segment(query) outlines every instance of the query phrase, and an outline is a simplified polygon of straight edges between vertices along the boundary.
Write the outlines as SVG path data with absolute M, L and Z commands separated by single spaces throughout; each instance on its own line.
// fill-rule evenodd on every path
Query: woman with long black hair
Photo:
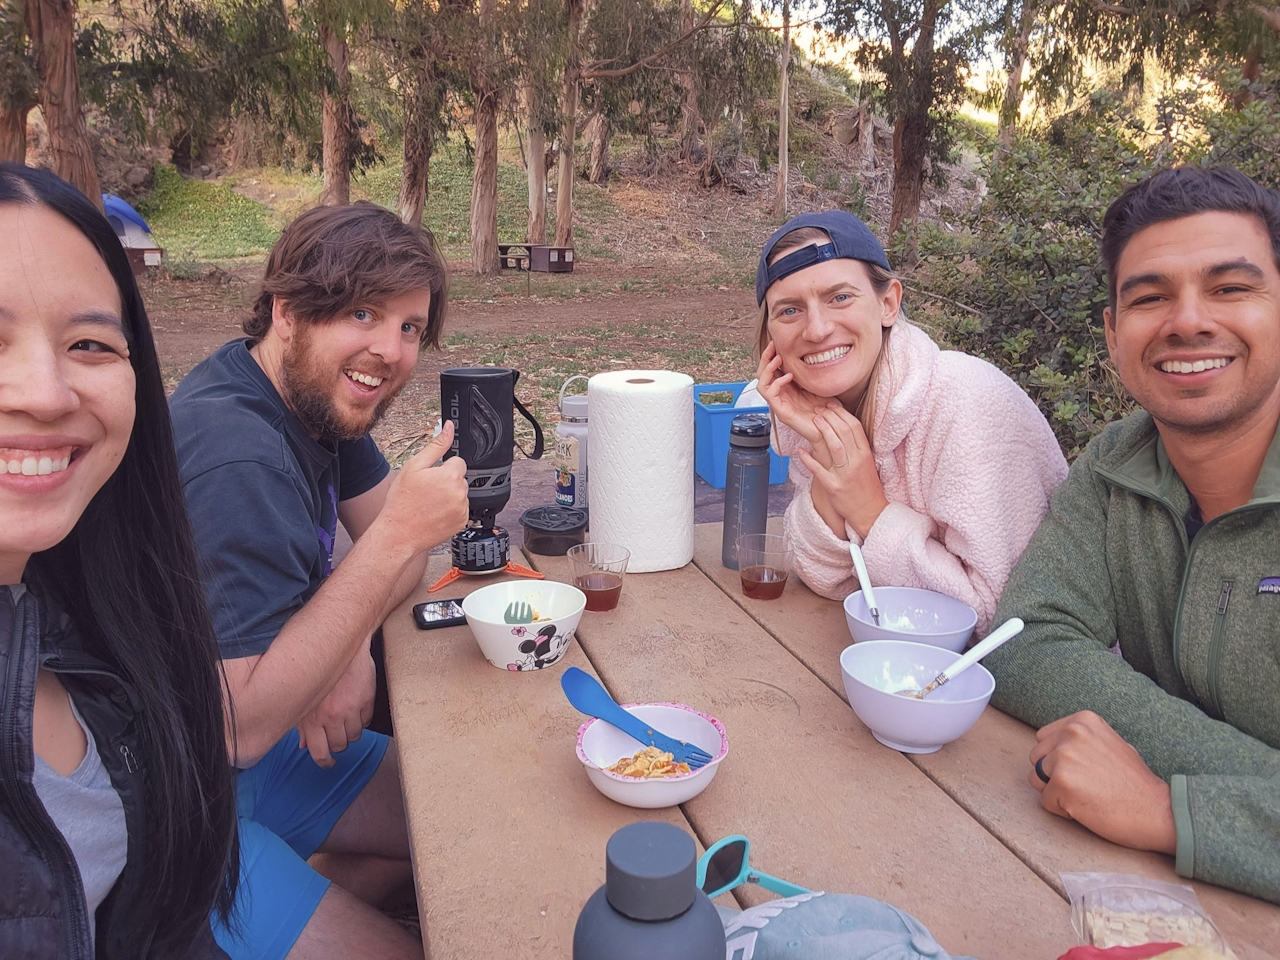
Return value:
M 0 163 L 0 956 L 7 958 L 185 958 L 222 956 L 209 934 L 209 912 L 230 913 L 238 873 L 234 788 L 227 756 L 220 676 L 178 477 L 166 401 L 151 330 L 125 255 L 109 223 L 84 196 L 52 174 Z

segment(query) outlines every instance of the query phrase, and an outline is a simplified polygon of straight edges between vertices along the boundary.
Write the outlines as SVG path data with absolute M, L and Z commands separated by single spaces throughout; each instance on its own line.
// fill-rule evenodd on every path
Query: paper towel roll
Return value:
M 624 370 L 598 374 L 589 379 L 588 467 L 591 478 L 590 540 L 620 544 L 631 552 L 628 572 L 649 572 L 682 567 L 692 559 L 694 539 L 694 427 L 692 377 L 669 371 Z

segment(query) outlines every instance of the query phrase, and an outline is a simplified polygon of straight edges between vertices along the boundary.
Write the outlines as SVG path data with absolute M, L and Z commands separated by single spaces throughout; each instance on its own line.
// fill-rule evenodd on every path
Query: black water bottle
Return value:
M 738 570 L 737 539 L 741 535 L 766 533 L 768 514 L 771 421 L 767 414 L 744 414 L 732 418 L 727 461 L 722 549 L 722 564 L 729 569 Z
M 696 849 L 693 839 L 678 827 L 662 822 L 638 822 L 622 828 L 611 837 L 606 848 L 606 883 L 591 896 L 578 918 L 573 941 L 573 960 L 724 960 L 726 945 L 723 925 L 713 904 L 696 885 Z

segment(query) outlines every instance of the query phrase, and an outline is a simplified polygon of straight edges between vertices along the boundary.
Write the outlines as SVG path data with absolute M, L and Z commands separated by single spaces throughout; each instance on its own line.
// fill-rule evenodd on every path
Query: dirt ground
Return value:
M 490 282 L 459 274 L 439 351 L 424 349 L 413 378 L 374 435 L 389 457 L 398 462 L 431 430 L 438 412 L 438 372 L 445 367 L 479 364 L 507 365 L 523 371 L 518 393 L 547 429 L 554 430 L 558 389 L 569 376 L 629 367 L 683 370 L 700 383 L 750 379 L 754 369 L 752 354 L 756 314 L 752 290 L 740 285 L 731 288 L 713 278 L 691 271 L 675 277 L 657 268 L 586 263 L 572 275 L 504 275 Z M 171 391 L 188 371 L 220 345 L 241 334 L 240 322 L 250 309 L 261 266 L 247 265 L 189 280 L 149 277 L 142 286 L 158 344 L 166 386 Z

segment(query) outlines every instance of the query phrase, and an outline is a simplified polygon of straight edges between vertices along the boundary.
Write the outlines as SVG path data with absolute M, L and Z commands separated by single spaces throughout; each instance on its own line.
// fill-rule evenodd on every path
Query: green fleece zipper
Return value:
M 1163 505 L 1173 516 L 1186 550 L 1186 558 L 1175 611 L 1172 644 L 1172 658 L 1181 671 L 1180 649 L 1181 623 L 1187 589 L 1198 544 L 1204 542 L 1204 535 L 1224 518 L 1255 510 L 1275 508 L 1277 504 L 1277 497 L 1265 497 L 1248 503 L 1211 519 L 1203 525 L 1195 538 L 1189 540 L 1186 534 L 1185 521 L 1171 502 L 1147 486 L 1106 468 L 1095 467 L 1095 472 L 1120 487 Z M 1230 600 L 1232 581 L 1223 581 L 1208 652 L 1208 666 L 1206 680 L 1210 702 L 1219 720 L 1224 718 L 1219 685 L 1219 677 L 1227 610 Z
M 1223 644 L 1222 641 L 1233 584 L 1231 580 L 1223 580 L 1220 592 L 1210 644 L 1208 668 L 1208 683 L 1211 700 L 1218 719 L 1225 720 L 1219 685 L 1219 675 Z

